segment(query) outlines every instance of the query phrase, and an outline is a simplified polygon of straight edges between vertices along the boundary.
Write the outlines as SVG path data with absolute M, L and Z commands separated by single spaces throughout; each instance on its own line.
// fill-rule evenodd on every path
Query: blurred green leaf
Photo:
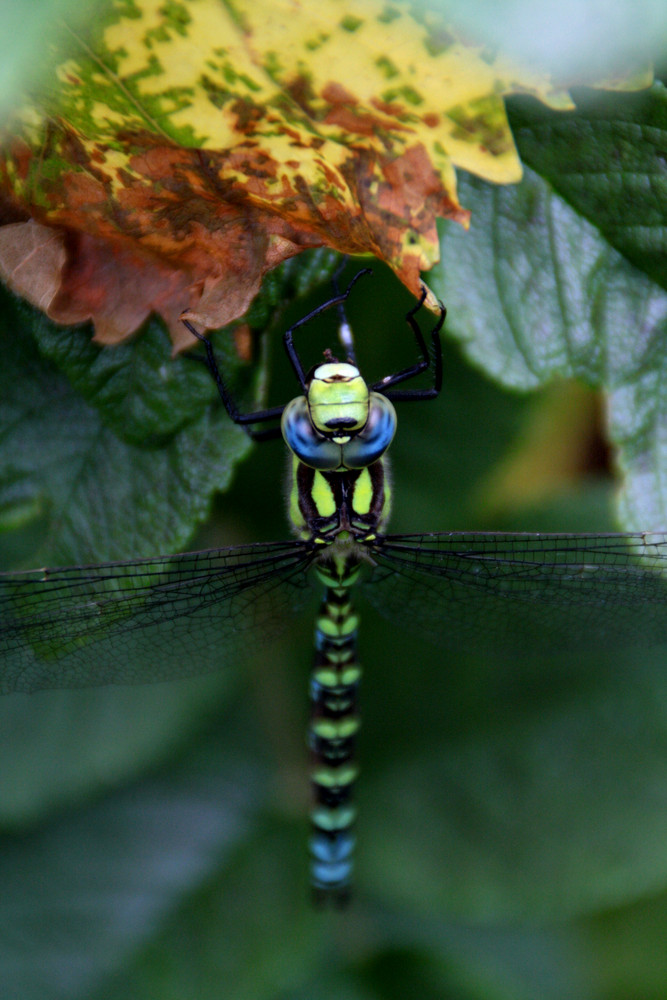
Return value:
M 660 896 L 648 896 L 637 903 L 604 912 L 576 925 L 575 929 L 583 946 L 592 957 L 591 964 L 595 971 L 597 995 L 622 1000 L 640 996 L 643 1000 L 663 1000 L 667 978 L 667 956 L 664 949 L 664 937 L 667 920 L 667 898 L 663 892 Z
M 659 59 L 664 51 L 667 29 L 664 7 L 660 0 L 619 0 L 612 4 L 599 5 L 595 0 L 540 0 L 539 4 L 526 0 L 505 0 L 500 18 L 494 0 L 469 0 L 464 4 L 447 4 L 458 25 L 465 26 L 493 50 L 496 46 L 520 60 L 548 67 L 556 79 L 589 81 L 597 85 L 599 80 L 616 79 L 634 65 L 652 58 Z
M 125 963 L 154 936 L 188 896 L 207 881 L 218 866 L 229 866 L 254 827 L 263 780 L 261 764 L 237 725 L 226 723 L 223 737 L 203 739 L 200 748 L 165 773 L 56 820 L 44 828 L 18 838 L 4 837 L 1 842 L 0 861 L 4 890 L 0 906 L 5 933 L 0 941 L 0 981 L 4 996 L 26 1000 L 48 996 L 54 1000 L 90 995 L 97 985 Z
M 475 202 L 478 230 L 471 239 L 449 227 L 442 241 L 442 258 L 431 283 L 448 304 L 452 318 L 447 330 L 460 341 L 468 357 L 506 387 L 525 391 L 541 386 L 556 378 L 578 378 L 595 387 L 608 389 L 609 439 L 618 447 L 618 463 L 625 477 L 618 505 L 620 523 L 628 530 L 655 530 L 667 524 L 664 483 L 667 472 L 667 450 L 662 444 L 666 417 L 662 384 L 667 358 L 667 293 L 610 247 L 595 227 L 573 211 L 545 181 L 528 171 L 523 182 L 514 188 L 492 188 L 470 178 L 461 182 L 462 199 Z
M 667 737 L 667 683 L 663 652 L 599 657 L 569 656 L 567 663 L 546 658 L 534 663 L 509 664 L 498 658 L 481 664 L 463 654 L 450 662 L 432 653 L 426 644 L 403 643 L 400 638 L 392 640 L 396 656 L 412 657 L 414 683 L 429 691 L 433 705 L 403 703 L 400 724 L 411 734 L 422 727 L 418 746 L 406 734 L 393 754 L 383 754 L 381 780 L 366 783 L 362 821 L 368 831 L 362 841 L 373 846 L 367 857 L 362 844 L 360 868 L 378 892 L 383 891 L 399 905 L 436 918 L 448 914 L 475 921 L 559 920 L 659 892 L 667 882 L 667 852 L 662 834 L 667 816 L 662 788 Z
M 4 56 L 0 70 L 0 116 L 13 107 L 24 86 L 48 77 L 48 72 L 53 68 L 45 57 L 44 39 L 50 37 L 59 31 L 59 18 L 66 15 L 70 24 L 77 26 L 88 21 L 93 15 L 95 6 L 101 6 L 101 0 L 90 0 L 84 7 L 73 0 L 4 0 L 0 10 L 0 37 L 11 43 L 4 46 Z
M 0 699 L 0 755 L 3 761 L 4 780 L 0 794 L 0 830 L 19 831 L 48 821 L 60 810 L 74 807 L 141 774 L 166 758 L 172 757 L 200 731 L 208 716 L 225 702 L 232 690 L 232 676 L 226 674 L 183 682 L 134 688 L 128 687 L 51 692 L 48 696 L 20 696 Z

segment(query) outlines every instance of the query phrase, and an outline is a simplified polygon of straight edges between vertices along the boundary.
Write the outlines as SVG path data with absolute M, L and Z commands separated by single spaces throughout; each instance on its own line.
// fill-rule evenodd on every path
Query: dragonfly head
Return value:
M 390 401 L 376 392 L 371 391 L 355 366 L 348 363 L 328 362 L 315 368 L 307 385 L 307 394 L 290 402 L 284 410 L 281 424 L 283 436 L 290 450 L 306 465 L 321 470 L 352 469 L 365 468 L 381 457 L 393 439 L 396 427 L 396 414 Z

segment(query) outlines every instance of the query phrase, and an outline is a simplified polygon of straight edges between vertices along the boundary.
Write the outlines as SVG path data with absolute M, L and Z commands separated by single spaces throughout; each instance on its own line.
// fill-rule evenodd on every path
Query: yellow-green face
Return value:
M 368 420 L 370 397 L 369 389 L 356 367 L 343 363 L 328 363 L 317 366 L 308 389 L 307 399 L 311 422 L 314 428 L 324 434 L 337 444 L 344 444 L 353 435 L 363 428 Z

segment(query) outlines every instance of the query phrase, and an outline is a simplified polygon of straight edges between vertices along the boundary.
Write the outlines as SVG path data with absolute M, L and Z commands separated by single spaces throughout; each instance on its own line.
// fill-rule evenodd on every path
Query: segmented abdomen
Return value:
M 331 567 L 317 567 L 316 572 L 327 588 L 316 619 L 315 640 L 316 650 L 311 679 L 311 712 L 309 738 L 313 761 L 311 777 L 314 801 L 311 816 L 313 830 L 311 840 L 311 880 L 316 895 L 344 901 L 348 895 L 353 863 L 354 841 L 353 827 L 356 812 L 351 800 L 352 787 L 359 771 L 353 757 L 359 724 L 357 699 L 361 670 L 357 656 L 357 637 L 358 619 L 351 602 L 350 586 L 357 574 L 358 566 L 356 558 L 350 556 L 343 571 L 339 568 L 333 581 Z

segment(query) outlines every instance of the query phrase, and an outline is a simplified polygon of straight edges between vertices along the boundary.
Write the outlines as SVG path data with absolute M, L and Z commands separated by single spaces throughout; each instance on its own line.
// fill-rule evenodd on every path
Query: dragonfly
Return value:
M 443 647 L 499 646 L 520 656 L 529 648 L 551 651 L 584 644 L 590 648 L 667 641 L 667 533 L 564 534 L 477 532 L 387 533 L 392 491 L 386 454 L 397 427 L 396 404 L 434 401 L 442 389 L 441 331 L 447 314 L 442 303 L 428 336 L 422 332 L 419 317 L 426 301 L 426 288 L 405 317 L 419 360 L 369 385 L 361 376 L 346 310 L 347 298 L 368 269 L 362 269 L 341 293 L 336 272 L 332 296 L 285 331 L 284 347 L 301 392 L 285 405 L 241 414 L 219 367 L 212 344 L 183 314 L 184 325 L 204 347 L 200 359 L 209 370 L 228 416 L 257 442 L 283 437 L 289 455 L 291 539 L 94 565 L 0 573 L 0 693 L 161 681 L 222 669 L 242 662 L 289 627 L 296 611 L 304 611 L 318 589 L 322 598 L 315 616 L 314 659 L 310 677 L 311 833 L 309 845 L 311 882 L 316 900 L 347 903 L 352 886 L 356 821 L 353 791 L 357 776 L 356 747 L 360 725 L 358 695 L 362 672 L 358 651 L 359 595 L 395 624 L 406 625 Z M 329 310 L 335 310 L 344 362 L 329 351 L 307 371 L 294 344 L 295 333 Z

